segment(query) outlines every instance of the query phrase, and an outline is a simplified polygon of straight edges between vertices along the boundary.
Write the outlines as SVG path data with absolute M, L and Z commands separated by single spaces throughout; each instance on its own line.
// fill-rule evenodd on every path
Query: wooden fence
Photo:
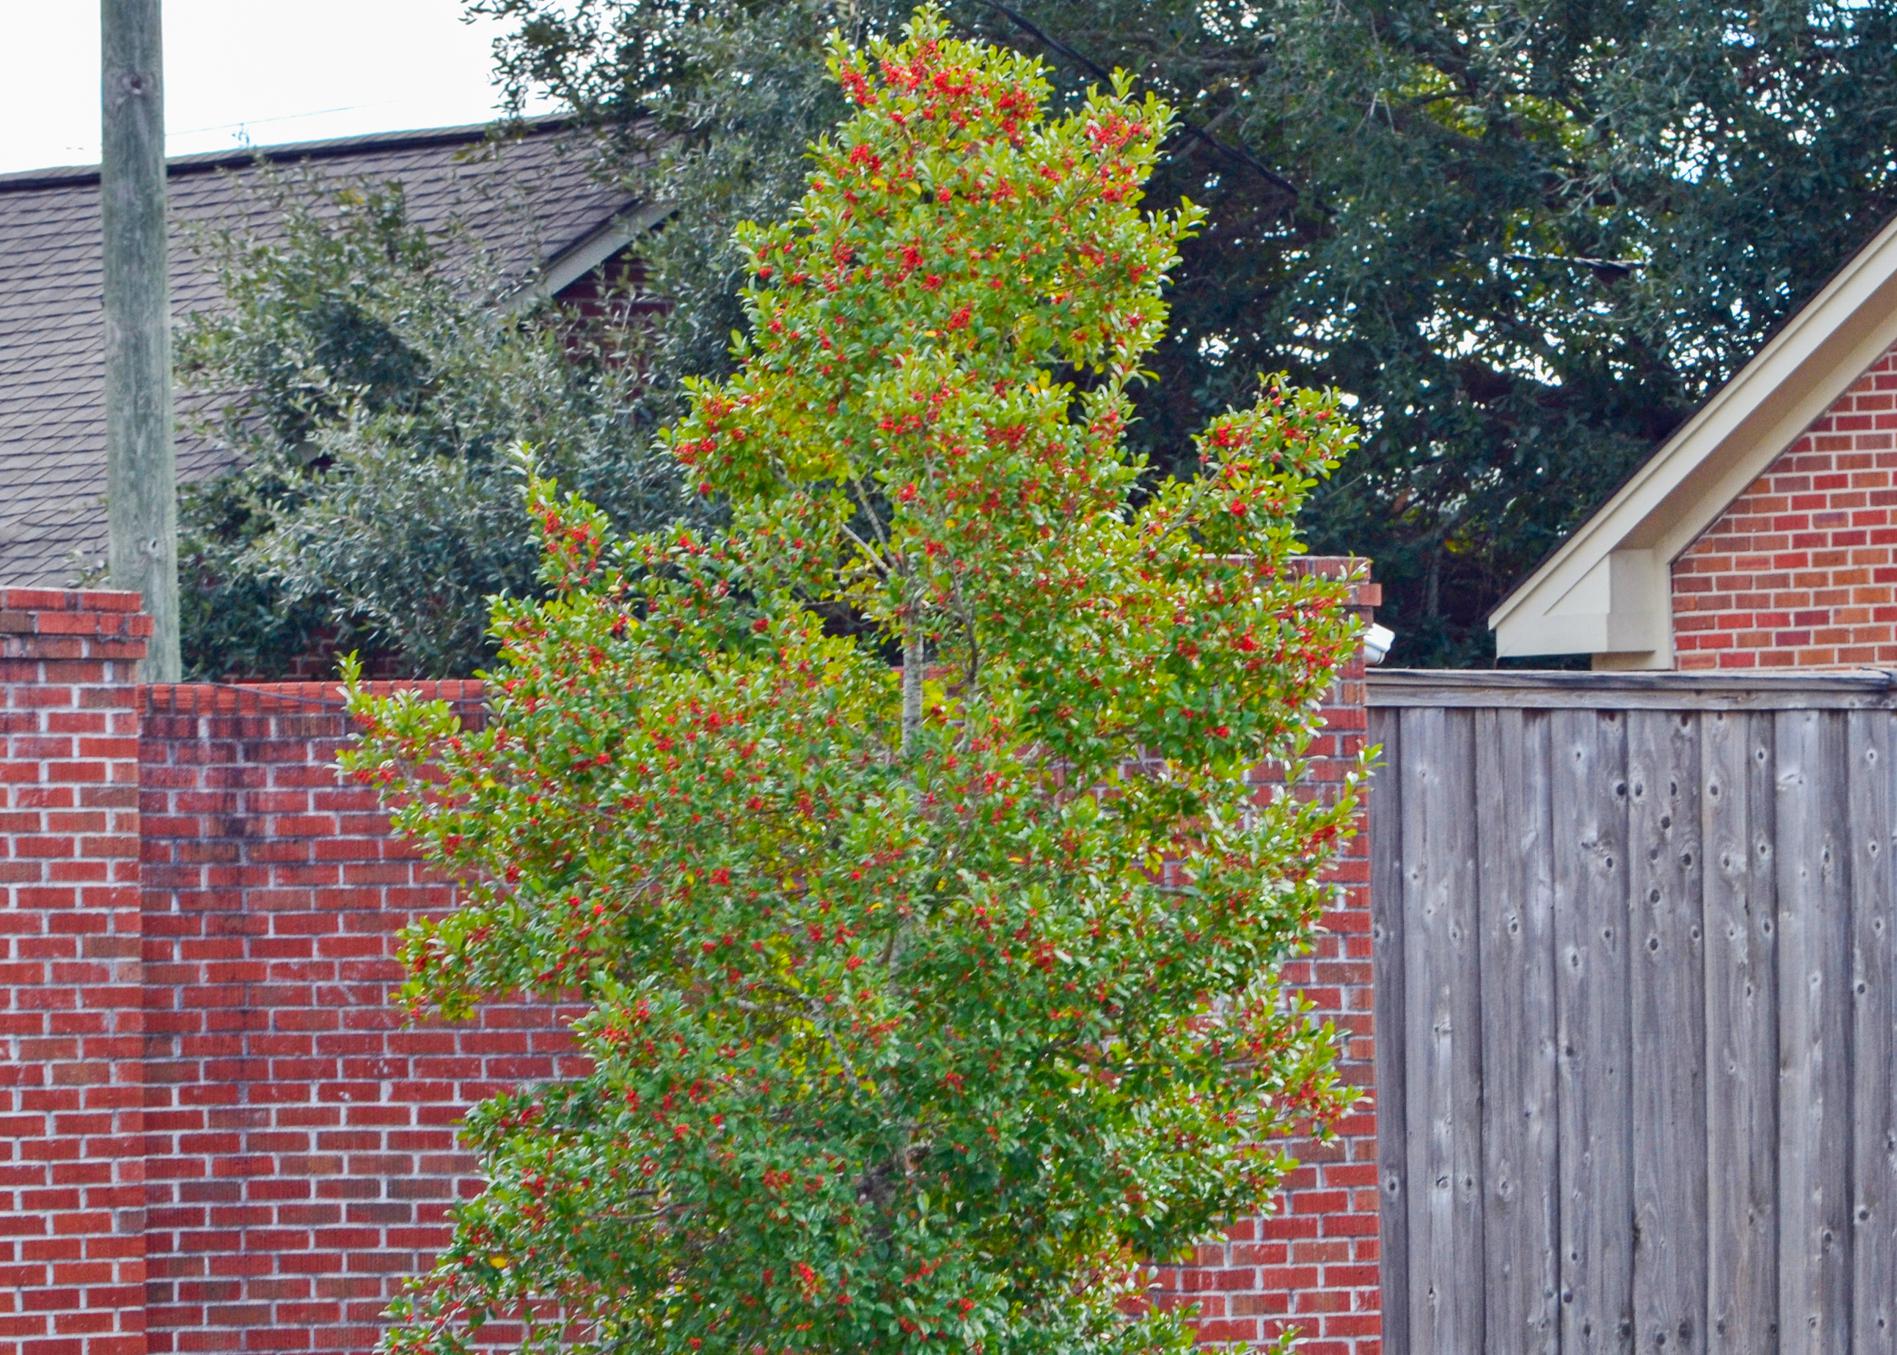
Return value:
M 1883 673 L 1716 679 L 1686 675 L 1385 673 L 1370 683 L 1371 735 L 1385 749 L 1371 804 L 1385 1343 L 1390 1355 L 1553 1355 L 1630 1351 L 1888 1355 L 1897 1350 L 1897 972 L 1893 959 L 1897 686 Z

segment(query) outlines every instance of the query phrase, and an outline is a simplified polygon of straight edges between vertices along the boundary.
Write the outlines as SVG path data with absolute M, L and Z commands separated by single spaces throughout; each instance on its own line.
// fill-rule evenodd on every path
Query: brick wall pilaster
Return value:
M 141 920 L 139 878 L 137 669 L 151 628 L 133 593 L 0 589 L 0 1116 L 0 1347 L 24 1355 L 145 1355 Z
M 1284 1185 L 1274 1215 L 1235 1222 L 1225 1241 L 1201 1248 L 1193 1264 L 1171 1273 L 1165 1301 L 1198 1304 L 1200 1344 L 1244 1350 L 1263 1348 L 1288 1328 L 1296 1328 L 1304 1355 L 1380 1355 L 1379 1207 L 1374 1097 L 1368 1095 L 1337 1125 L 1333 1142 L 1287 1144 L 1299 1164 Z M 1374 793 L 1364 796 L 1355 837 L 1331 872 L 1340 892 L 1307 956 L 1288 963 L 1285 977 L 1313 1002 L 1316 1019 L 1332 1021 L 1345 1040 L 1339 1071 L 1346 1082 L 1370 1093 L 1374 1086 L 1375 1034 L 1367 817 Z M 1319 795 L 1342 780 L 1368 742 L 1364 663 L 1360 655 L 1347 665 L 1323 709 L 1326 729 L 1309 747 L 1311 792 Z M 1378 584 L 1356 583 L 1352 603 L 1367 623 L 1382 598 Z M 1364 561 L 1311 557 L 1303 566 L 1333 574 L 1367 569 Z M 1260 786 L 1274 785 L 1272 770 L 1260 770 Z

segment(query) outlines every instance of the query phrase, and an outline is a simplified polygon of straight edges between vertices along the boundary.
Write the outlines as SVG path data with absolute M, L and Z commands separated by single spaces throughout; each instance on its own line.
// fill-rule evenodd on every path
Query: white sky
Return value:
M 499 25 L 463 23 L 461 0 L 164 0 L 167 151 L 174 154 L 373 132 L 481 122 L 496 113 L 497 91 L 490 85 L 491 43 Z M 99 152 L 99 0 L 0 0 L 0 172 L 97 161 Z

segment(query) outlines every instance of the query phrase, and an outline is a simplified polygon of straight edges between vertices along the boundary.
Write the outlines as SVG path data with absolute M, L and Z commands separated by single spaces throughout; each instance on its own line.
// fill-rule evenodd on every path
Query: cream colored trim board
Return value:
M 1490 614 L 1500 656 L 1594 654 L 1600 667 L 1667 667 L 1672 663 L 1670 565 L 1759 475 L 1897 341 L 1897 225 L 1891 221 L 1724 386 L 1643 464 L 1629 481 Z
M 664 204 L 651 204 L 635 208 L 615 218 L 589 234 L 551 261 L 538 277 L 515 292 L 511 301 L 517 306 L 553 297 L 606 262 L 672 213 L 674 207 Z

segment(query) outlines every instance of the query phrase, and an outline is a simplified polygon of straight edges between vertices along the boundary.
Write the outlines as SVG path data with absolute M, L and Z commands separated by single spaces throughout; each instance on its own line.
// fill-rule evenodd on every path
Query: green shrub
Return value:
M 237 452 L 237 470 L 186 491 L 180 511 L 186 666 L 197 676 L 274 675 L 323 644 L 365 644 L 419 675 L 465 675 L 488 658 L 488 597 L 533 591 L 537 551 L 518 531 L 519 482 L 506 453 L 521 441 L 538 447 L 544 465 L 635 530 L 670 518 L 684 502 L 671 460 L 651 445 L 654 426 L 639 389 L 641 325 L 623 306 L 581 328 L 552 305 L 524 303 L 467 238 L 432 236 L 410 220 L 398 185 L 322 186 L 296 177 L 265 179 L 262 189 L 281 235 L 222 232 L 199 242 L 216 260 L 228 306 L 196 316 L 181 339 L 179 369 L 186 384 L 212 397 L 209 433 Z

